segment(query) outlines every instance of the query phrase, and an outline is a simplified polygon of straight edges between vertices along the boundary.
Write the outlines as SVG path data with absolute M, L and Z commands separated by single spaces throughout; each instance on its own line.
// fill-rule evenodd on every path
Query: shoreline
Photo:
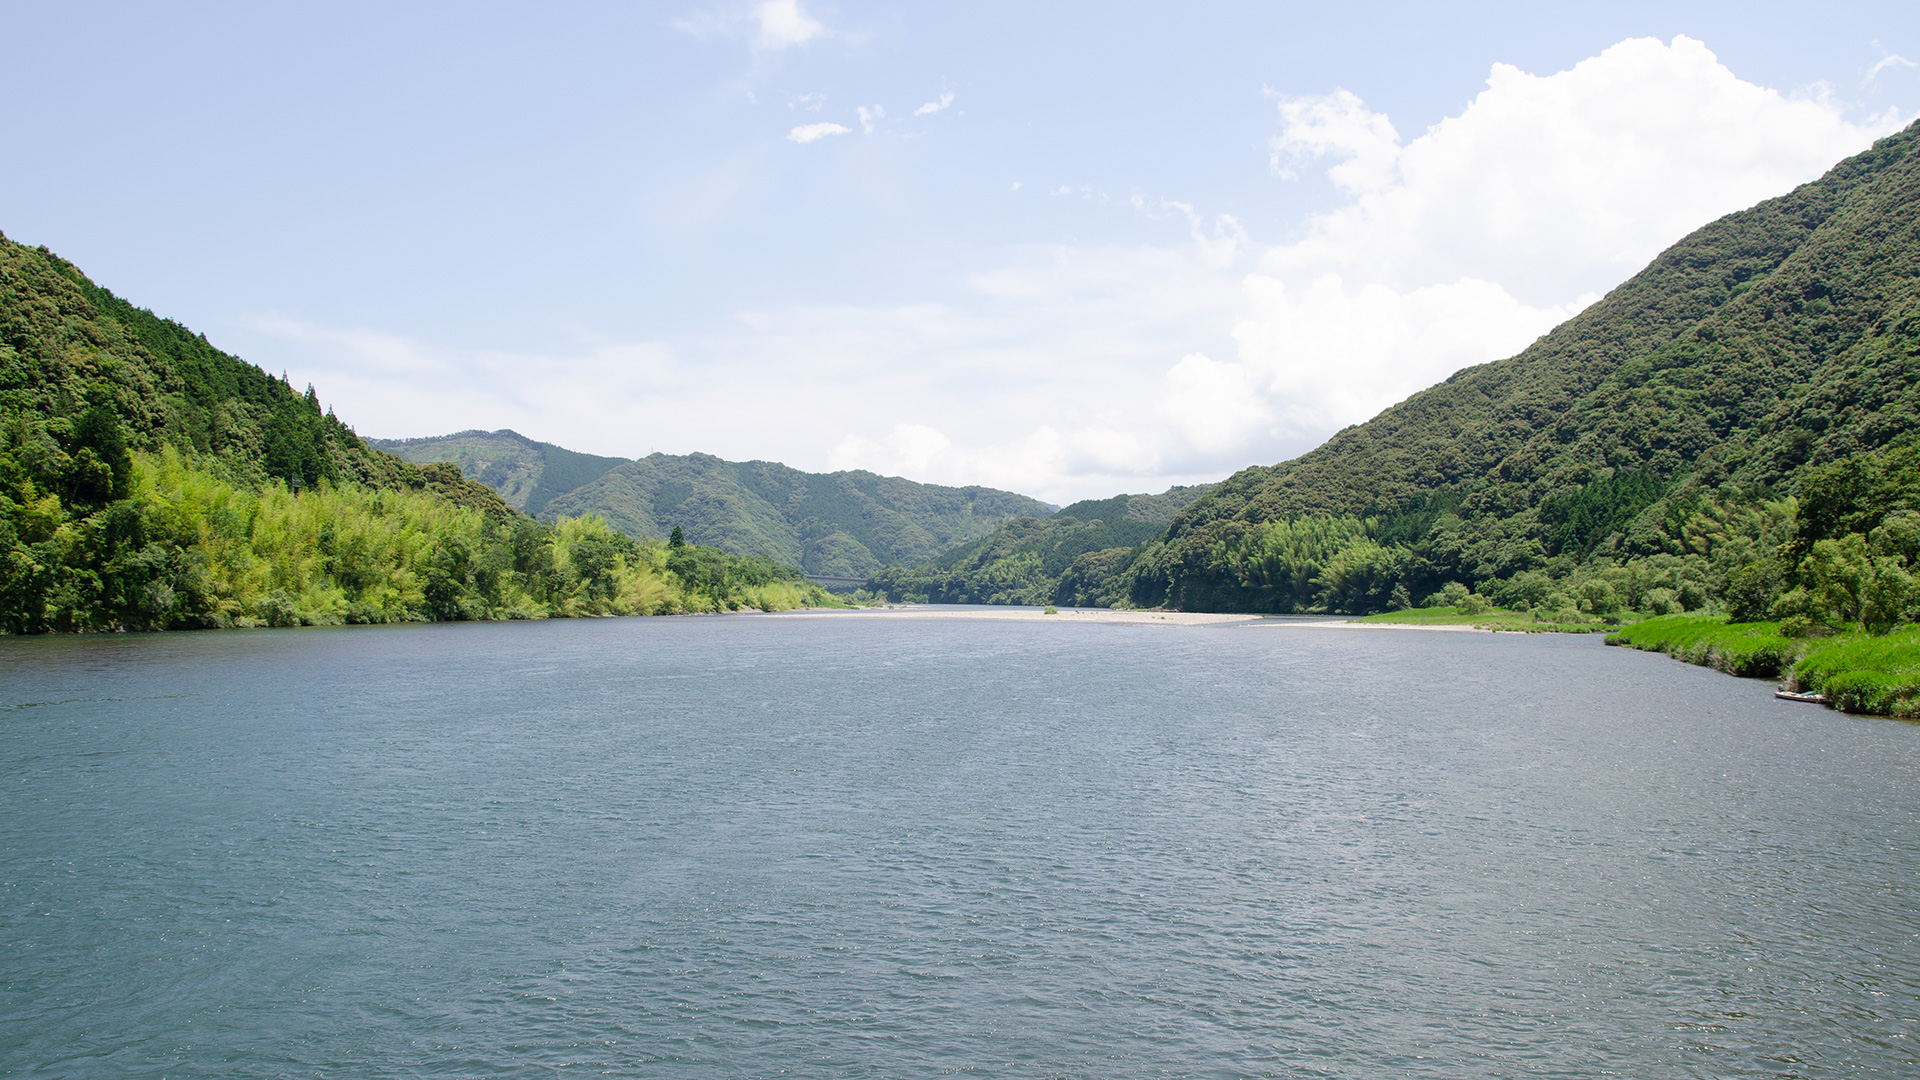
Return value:
M 1028 607 L 906 605 L 881 608 L 836 609 L 798 609 L 776 612 L 740 612 L 758 618 L 930 618 L 997 621 L 1047 622 L 1119 625 L 1206 626 L 1234 625 L 1359 630 L 1400 630 L 1481 633 L 1497 632 L 1463 624 L 1433 625 L 1367 623 L 1343 619 L 1305 619 L 1283 616 L 1146 610 L 1061 608 L 1054 614 Z

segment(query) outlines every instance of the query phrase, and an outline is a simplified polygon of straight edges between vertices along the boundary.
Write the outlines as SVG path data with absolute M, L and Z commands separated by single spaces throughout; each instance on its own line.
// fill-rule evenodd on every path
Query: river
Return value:
M 1489 1077 L 1914 1075 L 1920 1033 L 1920 726 L 1772 700 L 1769 686 L 1574 637 L 1319 628 L 1270 622 L 1191 626 L 897 617 L 868 612 L 0 640 L 0 1074 L 13 1077 L 534 1077 L 569 1072 L 655 1077 Z

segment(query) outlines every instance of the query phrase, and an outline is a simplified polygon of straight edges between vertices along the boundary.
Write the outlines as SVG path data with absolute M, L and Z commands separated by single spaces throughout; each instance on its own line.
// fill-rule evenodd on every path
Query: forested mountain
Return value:
M 1098 555 L 1099 584 L 1057 579 L 1056 600 L 1081 593 L 1202 610 L 1359 612 L 1408 605 L 1454 581 L 1512 605 L 1570 609 L 1628 603 L 1722 604 L 1755 582 L 1773 583 L 1742 603 L 1746 612 L 1765 610 L 1813 543 L 1841 535 L 1801 511 L 1793 496 L 1819 490 L 1849 506 L 1862 541 L 1892 504 L 1846 503 L 1844 475 L 1907 476 L 1902 447 L 1920 430 L 1920 174 L 1919 124 L 1838 165 L 1818 181 L 1698 229 L 1597 303 L 1513 358 L 1469 368 L 1289 462 L 1241 471 L 1184 509 L 1160 538 Z
M 30 248 L 0 237 L 0 631 L 121 629 L 514 617 L 788 606 L 827 598 L 792 569 L 692 545 L 639 544 L 592 519 L 540 524 L 446 465 L 415 466 L 369 446 L 321 405 L 311 386 L 303 392 L 214 347 L 199 335 L 115 296 L 45 248 Z
M 689 541 L 800 566 L 811 574 L 858 577 L 889 563 L 916 564 L 978 538 L 1011 518 L 1049 515 L 1051 508 L 1035 499 L 985 487 L 948 488 L 855 470 L 816 475 L 767 461 L 731 462 L 706 454 L 677 456 L 656 453 L 635 461 L 580 454 L 507 431 L 488 433 L 472 431 L 444 437 L 380 441 L 374 444 L 414 462 L 448 461 L 459 465 L 467 477 L 493 487 L 511 503 L 542 517 L 597 515 L 634 538 L 663 538 L 678 526 Z
M 1211 489 L 1212 485 L 1177 486 L 1157 495 L 1137 494 L 1076 502 L 1045 518 L 1023 517 L 1008 522 L 987 536 L 918 566 L 890 565 L 870 577 L 866 588 L 899 599 L 946 603 L 1041 604 L 1052 602 L 1105 607 L 1128 598 L 1117 575 L 1131 559 L 1135 546 L 1160 537 L 1179 512 Z
M 597 479 L 629 459 L 586 454 L 531 439 L 507 429 L 490 432 L 470 430 L 446 436 L 405 439 L 368 439 L 368 444 L 414 464 L 451 463 L 457 465 L 466 478 L 485 485 L 497 492 L 509 505 L 529 515 L 540 516 L 549 501 Z

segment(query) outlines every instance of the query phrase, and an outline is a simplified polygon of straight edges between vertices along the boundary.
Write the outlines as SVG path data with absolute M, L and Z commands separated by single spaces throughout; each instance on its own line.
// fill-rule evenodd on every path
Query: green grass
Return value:
M 1883 637 L 1857 632 L 1822 638 L 1790 638 L 1780 634 L 1777 622 L 1727 623 L 1722 615 L 1674 615 L 1651 619 L 1608 636 L 1608 643 L 1661 652 L 1736 675 L 1755 677 L 1783 677 L 1790 689 L 1823 693 L 1834 707 L 1849 712 L 1920 719 L 1920 625 L 1901 626 Z
M 1844 711 L 1920 719 L 1920 626 L 1909 624 L 1880 637 L 1862 634 L 1830 639 L 1816 639 L 1817 647 L 1809 651 L 1790 672 L 1793 683 L 1825 694 L 1836 707 Z
M 1620 623 L 1572 623 L 1541 620 L 1530 612 L 1489 609 L 1476 614 L 1469 614 L 1456 607 L 1437 607 L 1408 609 L 1365 616 L 1350 621 L 1373 624 L 1428 626 L 1460 625 L 1495 631 L 1584 633 L 1606 632 L 1617 628 Z
M 1666 653 L 1682 660 L 1745 677 L 1777 677 L 1788 671 L 1804 654 L 1811 639 L 1794 639 L 1780 635 L 1777 623 L 1765 622 L 1729 624 L 1723 615 L 1681 614 L 1654 617 L 1609 635 L 1607 643 Z

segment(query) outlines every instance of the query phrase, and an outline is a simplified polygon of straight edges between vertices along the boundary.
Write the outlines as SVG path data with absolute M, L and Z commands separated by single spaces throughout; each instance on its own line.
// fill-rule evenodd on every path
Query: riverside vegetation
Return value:
M 592 516 L 537 522 L 449 465 L 413 465 L 369 446 L 306 392 L 214 348 L 201 336 L 133 305 L 91 282 L 65 259 L 0 238 L 0 628 L 9 633 L 510 618 L 765 609 L 838 603 L 793 568 L 679 540 L 637 542 Z
M 1114 604 L 1210 611 L 1384 613 L 1413 621 L 1496 621 L 1545 628 L 1604 628 L 1643 617 L 1691 613 L 1687 622 L 1654 621 L 1619 638 L 1639 644 L 1669 641 L 1682 656 L 1731 657 L 1751 637 L 1799 643 L 1758 667 L 1828 691 L 1847 707 L 1912 714 L 1911 654 L 1895 644 L 1920 612 L 1914 580 L 1920 503 L 1920 124 L 1842 162 L 1817 181 L 1696 230 L 1606 297 L 1514 357 L 1464 370 L 1288 463 L 1244 469 L 1185 506 L 1156 534 L 1078 552 L 1057 542 L 1062 533 L 1096 535 L 1106 522 L 1014 522 L 975 546 L 924 567 L 882 570 L 868 584 L 890 599 Z

